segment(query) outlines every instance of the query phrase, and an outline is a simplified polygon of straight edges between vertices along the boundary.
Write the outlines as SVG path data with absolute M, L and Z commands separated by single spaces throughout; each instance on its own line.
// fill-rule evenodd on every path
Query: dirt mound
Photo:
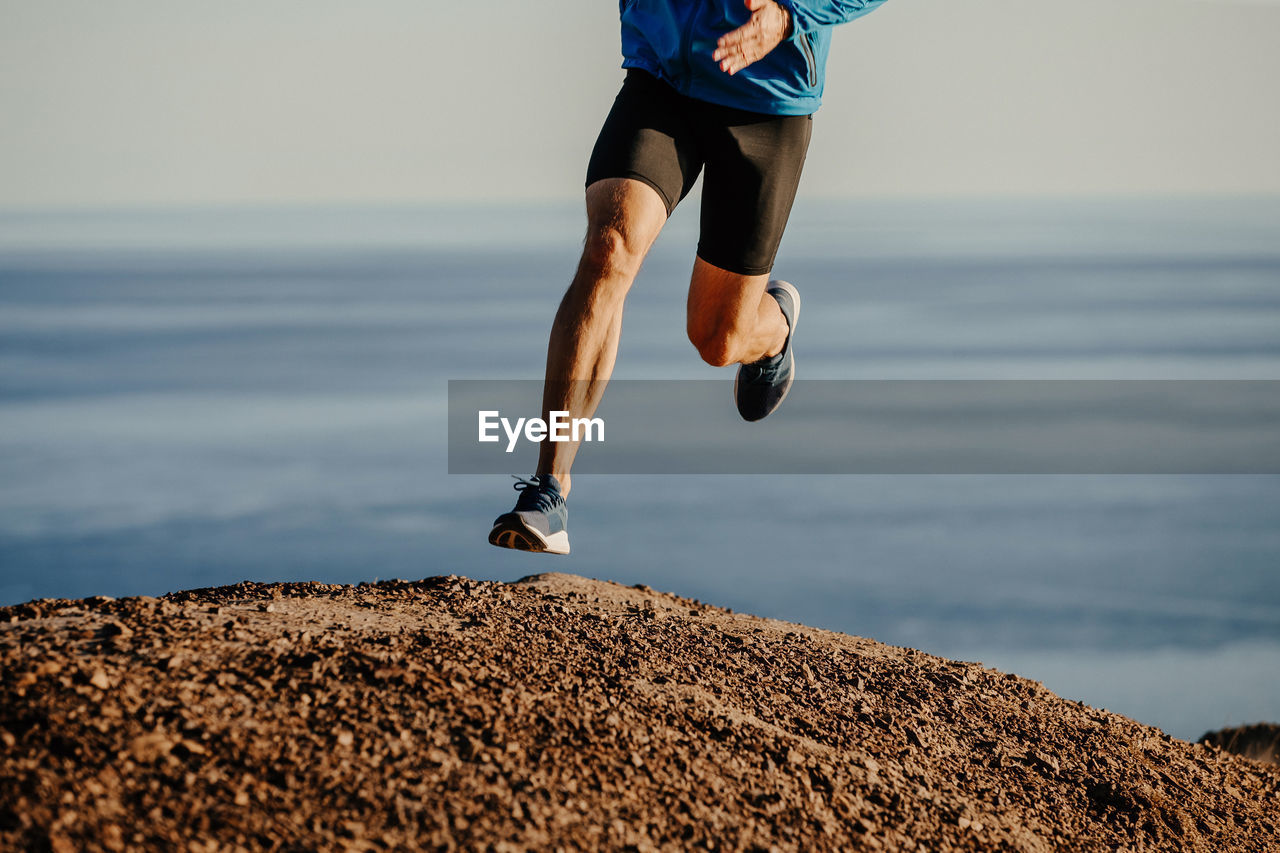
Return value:
M 148 598 L 47 601 L 0 609 L 0 849 L 470 849 L 593 848 L 753 850 L 1263 850 L 1280 846 L 1280 771 L 1058 697 L 1028 679 L 853 637 L 734 613 L 673 596 L 563 575 L 541 575 L 508 585 L 448 577 L 351 587 L 317 584 L 241 585 Z
M 1274 764 L 1280 764 L 1280 725 L 1268 723 L 1259 723 L 1251 725 L 1224 729 L 1204 734 L 1198 742 L 1257 761 Z

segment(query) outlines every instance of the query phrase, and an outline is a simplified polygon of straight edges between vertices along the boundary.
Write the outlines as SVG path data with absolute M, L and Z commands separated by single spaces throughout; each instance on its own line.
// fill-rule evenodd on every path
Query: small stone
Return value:
M 205 754 L 207 751 L 203 744 L 189 739 L 184 739 L 177 745 L 192 754 L 201 755 Z
M 89 681 L 91 685 L 101 690 L 108 690 L 112 685 L 110 679 L 104 671 L 99 669 L 94 672 Z
M 352 732 L 344 730 L 337 733 L 336 740 L 339 745 L 345 747 L 353 746 L 354 740 L 354 736 Z
M 49 836 L 49 846 L 53 853 L 77 853 L 77 849 L 76 845 L 63 835 L 51 833 Z
M 166 735 L 157 732 L 137 737 L 130 742 L 129 753 L 137 762 L 149 763 L 169 753 L 172 748 L 172 743 Z
M 114 824 L 109 824 L 102 828 L 102 844 L 107 850 L 114 851 L 122 851 L 126 849 L 120 827 Z

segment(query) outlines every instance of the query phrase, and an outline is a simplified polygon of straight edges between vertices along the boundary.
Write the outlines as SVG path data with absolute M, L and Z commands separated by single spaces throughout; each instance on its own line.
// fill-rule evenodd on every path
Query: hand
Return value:
M 745 0 L 745 4 L 752 15 L 746 24 L 720 38 L 712 58 L 719 63 L 721 70 L 732 75 L 767 55 L 788 36 L 791 26 L 790 15 L 773 0 Z

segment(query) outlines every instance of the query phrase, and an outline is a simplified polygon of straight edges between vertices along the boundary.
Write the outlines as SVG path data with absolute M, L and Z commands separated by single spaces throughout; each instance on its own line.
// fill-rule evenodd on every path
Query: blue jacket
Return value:
M 885 0 L 777 0 L 791 15 L 794 34 L 762 59 L 732 76 L 722 71 L 712 57 L 718 38 L 746 23 L 750 15 L 743 0 L 620 0 L 623 68 L 640 68 L 663 80 L 685 95 L 709 102 L 755 112 L 782 115 L 807 115 L 820 106 L 832 27 L 869 13 Z

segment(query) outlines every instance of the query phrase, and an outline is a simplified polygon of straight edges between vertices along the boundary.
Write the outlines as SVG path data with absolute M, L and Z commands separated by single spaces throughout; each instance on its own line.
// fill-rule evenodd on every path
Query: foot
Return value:
M 800 308 L 800 297 L 795 287 L 786 281 L 770 281 L 766 292 L 776 299 L 789 327 L 788 335 L 781 351 L 776 355 L 763 358 L 758 361 L 740 366 L 734 388 L 735 399 L 739 413 L 746 421 L 758 421 L 773 412 L 785 400 L 793 382 L 795 361 L 792 348 L 792 340 Z
M 544 474 L 525 479 L 518 478 L 514 488 L 521 493 L 513 510 L 498 517 L 487 539 L 493 545 L 527 551 L 560 554 L 570 553 L 567 529 L 568 509 L 555 476 Z

